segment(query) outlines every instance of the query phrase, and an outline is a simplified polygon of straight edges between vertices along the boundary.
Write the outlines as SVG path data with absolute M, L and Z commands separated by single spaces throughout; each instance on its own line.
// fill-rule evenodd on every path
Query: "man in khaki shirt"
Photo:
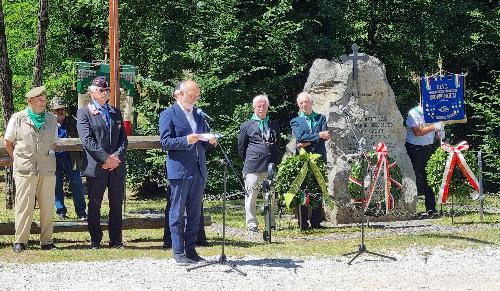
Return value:
M 46 92 L 44 86 L 31 89 L 26 95 L 28 105 L 26 109 L 13 114 L 9 121 L 4 137 L 7 152 L 13 157 L 13 174 L 16 187 L 15 204 L 15 241 L 13 245 L 13 251 L 19 253 L 25 249 L 28 242 L 35 204 L 35 197 L 39 204 L 41 233 L 40 238 L 41 250 L 48 250 L 56 248 L 52 241 L 53 227 L 53 209 L 54 201 L 56 161 L 53 148 L 57 138 L 57 125 L 55 116 L 45 111 L 46 101 Z

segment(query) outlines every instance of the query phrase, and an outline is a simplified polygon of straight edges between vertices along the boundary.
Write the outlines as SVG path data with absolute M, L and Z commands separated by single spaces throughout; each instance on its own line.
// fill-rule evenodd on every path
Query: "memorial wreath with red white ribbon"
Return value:
M 398 191 L 402 191 L 402 184 L 396 181 L 390 174 L 391 170 L 395 171 L 397 166 L 396 162 L 389 163 L 388 149 L 386 145 L 381 141 L 375 148 L 374 146 L 375 152 L 364 155 L 367 163 L 367 168 L 370 169 L 371 163 L 370 155 L 376 154 L 376 163 L 374 175 L 370 182 L 371 185 L 366 198 L 360 200 L 362 201 L 364 211 L 366 211 L 370 204 L 381 172 L 383 172 L 384 178 L 384 191 L 385 211 L 387 213 L 394 208 L 396 199 L 391 191 L 391 186 L 394 185 Z M 353 176 L 353 171 L 349 177 L 349 181 L 363 189 L 363 184 L 358 178 Z M 399 169 L 397 169 L 399 174 L 400 177 Z M 360 202 L 355 200 L 354 200 L 354 202 Z
M 439 190 L 439 196 L 438 203 L 446 203 L 449 191 L 450 183 L 455 166 L 457 164 L 466 178 L 474 189 L 479 193 L 479 184 L 478 180 L 469 166 L 466 161 L 462 152 L 468 149 L 470 145 L 465 141 L 463 141 L 454 147 L 450 144 L 444 143 L 440 146 L 443 150 L 449 153 L 446 163 L 443 175 L 441 186 Z

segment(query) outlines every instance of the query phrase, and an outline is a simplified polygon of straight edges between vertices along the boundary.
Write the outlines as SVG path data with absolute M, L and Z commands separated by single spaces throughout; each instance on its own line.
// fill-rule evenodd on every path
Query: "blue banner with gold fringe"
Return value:
M 461 123 L 466 122 L 464 99 L 465 86 L 463 74 L 448 74 L 442 76 L 438 75 L 421 77 L 421 91 L 422 103 L 424 114 L 424 119 L 426 123 L 442 122 L 451 123 Z

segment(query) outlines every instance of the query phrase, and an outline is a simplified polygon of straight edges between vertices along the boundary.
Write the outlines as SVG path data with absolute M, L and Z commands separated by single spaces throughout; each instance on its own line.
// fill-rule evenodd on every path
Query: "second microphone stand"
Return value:
M 358 250 L 350 253 L 343 254 L 343 256 L 355 255 L 348 263 L 348 265 L 352 265 L 350 264 L 363 253 L 367 253 L 372 255 L 390 259 L 396 261 L 396 258 L 378 253 L 374 252 L 368 251 L 365 244 L 365 220 L 367 220 L 366 212 L 364 208 L 364 205 L 366 197 L 366 191 L 371 188 L 372 179 L 371 175 L 371 171 L 367 166 L 367 171 L 363 176 L 364 178 L 369 171 L 370 177 L 367 187 L 365 187 L 365 179 L 363 179 L 363 208 L 362 212 L 361 233 L 361 243 L 358 247 Z M 344 115 L 349 129 L 354 136 L 357 141 L 358 145 L 358 155 L 360 159 L 364 159 L 366 152 L 364 148 L 365 142 L 364 137 L 358 137 L 354 129 L 350 113 L 349 113 L 345 107 L 343 110 L 341 110 Z
M 221 151 L 223 155 L 222 162 L 224 166 L 223 185 L 223 189 L 224 191 L 223 196 L 222 219 L 222 238 L 221 253 L 217 260 L 206 262 L 205 264 L 197 265 L 186 269 L 189 271 L 216 264 L 219 264 L 229 266 L 233 270 L 237 272 L 243 276 L 247 276 L 247 274 L 238 269 L 236 264 L 228 261 L 225 252 L 225 245 L 226 241 L 225 239 L 226 217 L 226 209 L 227 187 L 227 181 L 228 165 L 232 165 L 231 161 L 228 156 L 222 145 L 217 145 Z

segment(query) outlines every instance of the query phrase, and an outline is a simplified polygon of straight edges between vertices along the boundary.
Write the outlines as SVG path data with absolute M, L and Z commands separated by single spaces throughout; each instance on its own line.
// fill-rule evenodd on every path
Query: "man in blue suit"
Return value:
M 312 109 L 312 98 L 310 94 L 306 92 L 302 92 L 297 97 L 297 104 L 299 108 L 299 116 L 291 120 L 290 123 L 292 131 L 297 143 L 297 150 L 304 148 L 307 152 L 320 154 L 324 162 L 327 163 L 325 141 L 331 138 L 327 127 L 325 115 L 315 113 Z M 322 208 L 318 207 L 311 210 L 310 226 L 313 228 L 319 228 L 322 220 Z M 302 230 L 310 227 L 307 223 L 308 217 L 308 206 L 301 205 L 299 209 L 301 212 L 299 224 Z
M 90 103 L 77 111 L 77 130 L 81 140 L 85 154 L 83 159 L 82 176 L 86 176 L 89 202 L 88 207 L 88 226 L 91 239 L 91 249 L 99 249 L 103 234 L 100 222 L 100 215 L 101 205 L 105 190 L 108 189 L 109 210 L 109 247 L 114 248 L 123 248 L 122 235 L 122 204 L 125 187 L 126 168 L 125 163 L 125 154 L 128 142 L 123 125 L 123 118 L 119 109 L 113 107 L 108 104 L 110 90 L 106 79 L 101 76 L 94 79 L 89 89 L 92 99 Z
M 164 150 L 168 151 L 166 163 L 167 177 L 170 183 L 171 193 L 170 197 L 171 207 L 169 213 L 169 223 L 171 232 L 173 256 L 176 263 L 180 265 L 186 265 L 205 260 L 197 254 L 195 247 L 200 220 L 202 200 L 207 177 L 207 173 L 205 152 L 209 144 L 216 145 L 215 138 L 203 142 L 201 134 L 209 132 L 209 127 L 201 114 L 197 112 L 195 105 L 200 95 L 200 89 L 196 81 L 188 80 L 180 83 L 177 101 L 171 106 L 165 109 L 160 115 L 159 125 L 160 133 L 160 141 Z M 186 213 L 186 221 L 184 225 L 184 213 Z

